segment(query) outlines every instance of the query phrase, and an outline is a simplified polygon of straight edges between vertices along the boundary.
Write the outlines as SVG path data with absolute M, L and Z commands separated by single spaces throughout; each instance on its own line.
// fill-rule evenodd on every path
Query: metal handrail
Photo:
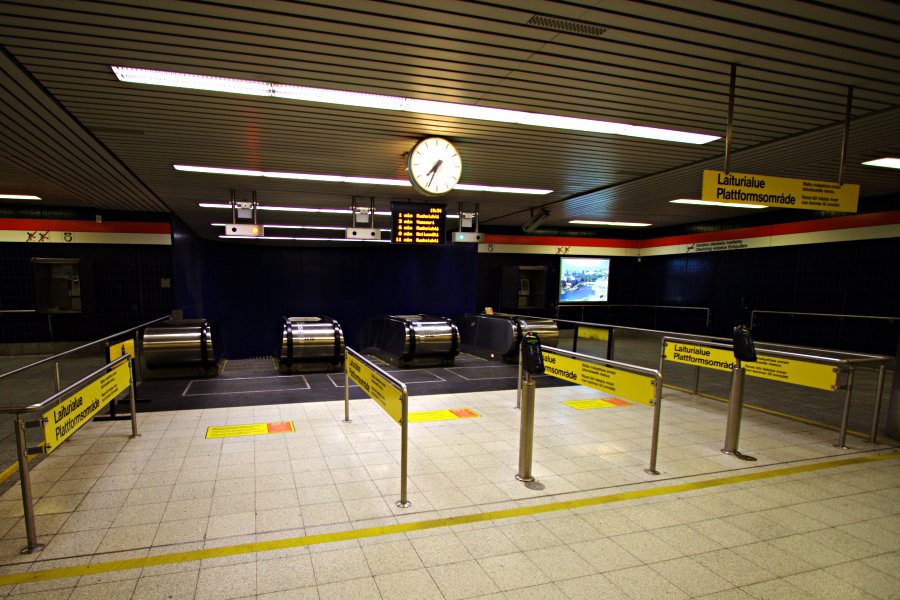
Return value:
M 849 423 L 849 411 L 853 388 L 854 363 L 880 361 L 879 374 L 869 440 L 872 444 L 877 441 L 877 431 L 883 391 L 885 371 L 887 362 L 894 359 L 890 357 L 867 357 L 863 359 L 845 359 L 774 350 L 770 348 L 757 347 L 760 354 L 798 359 L 821 364 L 836 364 L 838 369 L 844 368 L 849 371 L 842 417 L 839 433 L 838 447 L 844 447 Z M 665 353 L 664 349 L 667 342 L 697 343 L 695 339 L 664 336 L 661 340 L 661 353 L 660 364 L 662 368 Z M 734 344 L 708 343 L 707 346 L 732 350 Z M 701 366 L 695 365 L 698 374 Z M 695 394 L 697 393 L 695 380 Z
M 0 314 L 9 314 L 30 313 L 37 313 L 36 309 L 1 309 Z
M 82 345 L 77 347 L 37 361 L 0 375 L 0 379 L 2 379 L 27 370 L 47 362 L 53 361 L 61 357 L 83 350 L 96 344 L 105 342 L 112 339 L 138 330 L 170 318 L 171 317 L 167 315 L 128 329 Z
M 394 377 L 370 360 L 358 352 L 348 347 L 344 349 L 356 358 L 367 364 L 369 367 L 378 372 L 379 375 L 391 381 L 397 389 L 403 393 L 407 393 L 407 386 L 398 379 Z
M 110 363 L 106 364 L 51 396 L 39 402 L 25 406 L 9 407 L 0 407 L 0 414 L 22 414 L 34 412 L 39 410 L 74 393 L 92 381 L 98 375 L 102 372 L 107 371 L 124 361 L 132 358 L 129 354 L 124 354 Z
M 757 344 L 757 350 L 768 355 L 800 359 L 829 364 L 836 363 L 840 365 L 848 364 L 848 359 L 843 359 L 790 352 L 778 350 L 773 350 L 769 348 L 762 348 Z M 697 343 L 695 339 L 666 336 L 661 339 L 664 344 L 667 341 Z M 724 344 L 722 343 L 707 343 L 708 346 L 730 350 L 733 350 L 733 343 Z
M 641 328 L 604 323 L 598 323 L 561 319 L 553 317 L 541 317 L 552 320 L 557 323 L 563 323 L 576 326 L 595 327 L 630 331 L 649 334 L 659 334 L 663 336 L 677 336 L 683 338 L 697 338 L 710 341 L 730 344 L 734 341 L 730 338 L 702 334 L 698 334 Z M 870 362 L 891 361 L 895 358 L 891 356 L 828 349 L 824 348 L 811 348 L 800 346 L 755 340 L 756 348 L 774 349 L 778 348 L 799 349 L 805 349 L 832 354 L 852 356 L 856 358 L 848 359 L 855 362 Z M 504 313 L 504 316 L 517 317 L 528 317 L 512 313 Z
M 559 309 L 568 306 L 574 307 L 579 306 L 582 308 L 582 316 L 585 305 L 594 308 L 609 308 L 616 307 L 639 308 L 653 308 L 687 310 L 697 310 L 706 312 L 706 326 L 709 326 L 711 319 L 711 309 L 707 307 L 688 306 L 668 305 L 649 305 L 627 304 L 597 304 L 595 305 L 575 304 L 561 305 L 557 305 L 557 316 L 559 313 Z
M 401 430 L 400 499 L 395 505 L 400 508 L 408 508 L 412 504 L 408 501 L 407 494 L 408 464 L 408 417 L 409 399 L 407 386 L 402 382 L 388 373 L 358 352 L 348 347 L 344 347 L 348 358 L 352 357 L 364 363 L 374 372 L 384 379 L 395 388 L 399 390 L 401 395 L 401 418 L 400 422 Z M 346 360 L 344 369 L 345 389 L 345 423 L 350 423 L 349 410 L 349 367 Z
M 652 378 L 655 387 L 653 406 L 654 412 L 652 430 L 649 468 L 645 470 L 648 474 L 658 475 L 659 473 L 656 468 L 657 462 L 660 415 L 662 396 L 662 374 L 660 370 L 579 353 L 555 347 L 541 347 L 545 351 L 587 361 L 594 361 L 606 366 L 613 367 L 627 372 Z M 517 381 L 517 408 L 521 408 L 523 393 L 521 371 L 522 360 L 520 359 L 520 369 Z
M 756 314 L 777 314 L 795 316 L 814 316 L 823 317 L 846 318 L 873 319 L 877 320 L 898 321 L 900 317 L 882 316 L 857 315 L 847 314 L 817 313 L 782 311 L 760 310 L 751 310 L 750 329 L 754 324 Z

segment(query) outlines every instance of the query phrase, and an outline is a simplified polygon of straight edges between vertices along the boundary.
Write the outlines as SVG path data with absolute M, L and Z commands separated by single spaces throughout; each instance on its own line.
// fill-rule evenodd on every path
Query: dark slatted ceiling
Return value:
M 732 168 L 739 171 L 836 180 L 848 85 L 855 88 L 846 180 L 861 183 L 863 198 L 900 193 L 900 175 L 890 170 L 859 166 L 860 161 L 899 152 L 900 8 L 896 3 L 760 0 L 742 2 L 605 0 L 429 3 L 341 0 L 325 2 L 237 1 L 0 1 L 0 42 L 10 55 L 2 57 L 2 127 L 9 144 L 0 149 L 0 173 L 6 186 L 27 188 L 40 178 L 45 203 L 127 210 L 174 211 L 205 237 L 217 234 L 209 225 L 225 215 L 197 208 L 198 202 L 226 202 L 232 188 L 245 197 L 254 189 L 263 203 L 346 208 L 352 196 L 374 196 L 380 210 L 396 199 L 419 199 L 411 189 L 179 173 L 173 163 L 404 179 L 403 155 L 419 137 L 436 134 L 451 137 L 464 157 L 463 182 L 553 189 L 546 197 L 453 191 L 442 202 L 480 204 L 482 223 L 522 226 L 532 206 L 551 205 L 547 226 L 565 226 L 574 217 L 648 222 L 662 226 L 733 216 L 740 210 L 670 205 L 673 196 L 698 196 L 702 168 L 722 168 L 724 139 L 701 146 L 461 119 L 121 83 L 111 73 L 112 64 L 455 102 L 614 121 L 724 136 L 730 66 L 737 65 Z M 265 215 L 275 221 L 347 225 L 339 216 Z M 533 17 L 564 30 L 529 25 Z

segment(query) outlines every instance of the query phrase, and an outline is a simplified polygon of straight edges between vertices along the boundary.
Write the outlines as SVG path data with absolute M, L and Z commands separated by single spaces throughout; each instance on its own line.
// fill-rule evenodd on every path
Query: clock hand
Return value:
M 431 178 L 429 179 L 428 186 L 430 186 L 438 170 L 442 164 L 443 160 L 438 160 L 434 165 L 430 171 L 426 173 L 426 175 L 430 174 Z

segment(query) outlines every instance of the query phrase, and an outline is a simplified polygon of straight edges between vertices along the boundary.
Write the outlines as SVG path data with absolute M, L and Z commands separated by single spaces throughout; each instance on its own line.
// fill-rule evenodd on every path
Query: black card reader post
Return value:
M 753 340 L 748 327 L 744 325 L 740 325 L 734 328 L 733 337 L 733 349 L 735 358 L 741 361 L 748 362 L 753 362 L 757 361 L 757 357 Z
M 532 332 L 528 332 L 523 339 L 522 367 L 525 372 L 531 375 L 540 375 L 544 373 L 544 366 L 541 343 L 538 335 Z

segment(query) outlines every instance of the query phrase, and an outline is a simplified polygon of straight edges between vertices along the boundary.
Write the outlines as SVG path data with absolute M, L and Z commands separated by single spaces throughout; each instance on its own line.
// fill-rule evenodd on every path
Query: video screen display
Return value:
M 440 204 L 400 202 L 391 202 L 391 237 L 392 243 L 408 244 L 444 244 L 445 235 L 446 205 Z
M 608 302 L 608 296 L 610 258 L 560 257 L 560 284 L 559 303 L 585 303 Z

